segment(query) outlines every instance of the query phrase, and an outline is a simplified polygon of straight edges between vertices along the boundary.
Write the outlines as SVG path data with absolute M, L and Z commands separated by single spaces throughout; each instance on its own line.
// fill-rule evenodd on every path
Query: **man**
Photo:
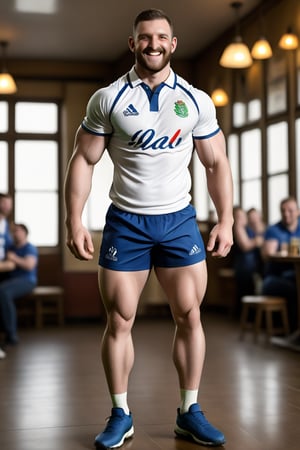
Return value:
M 128 379 L 134 362 L 134 353 L 131 332 L 140 296 L 152 267 L 167 295 L 176 326 L 173 357 L 178 374 L 182 401 L 177 415 L 176 434 L 190 437 L 200 444 L 217 445 L 225 442 L 224 435 L 206 420 L 197 402 L 197 398 L 205 351 L 205 341 L 200 319 L 200 306 L 206 289 L 207 277 L 204 247 L 195 218 L 195 212 L 190 203 L 190 176 L 188 168 L 194 147 L 206 169 L 209 191 L 218 213 L 218 222 L 211 232 L 207 248 L 216 257 L 224 257 L 229 253 L 232 243 L 232 178 L 225 151 L 224 137 L 217 124 L 214 106 L 206 94 L 192 87 L 170 69 L 170 59 L 176 48 L 177 42 L 170 19 L 160 10 L 151 9 L 140 13 L 134 21 L 133 35 L 129 37 L 129 47 L 135 56 L 135 65 L 128 73 L 109 86 L 96 92 L 89 101 L 86 117 L 77 133 L 74 152 L 69 164 L 65 186 L 67 245 L 77 259 L 92 260 L 94 249 L 90 234 L 81 224 L 81 214 L 90 191 L 93 168 L 107 149 L 114 164 L 114 175 L 110 193 L 112 204 L 108 211 L 99 260 L 99 285 L 107 316 L 107 324 L 102 343 L 102 358 L 113 406 L 111 416 L 104 432 L 96 436 L 95 444 L 98 449 L 121 447 L 125 439 L 133 435 L 133 423 L 127 400 Z
M 15 303 L 16 299 L 31 292 L 37 283 L 37 269 L 38 255 L 37 248 L 28 241 L 28 228 L 23 224 L 13 224 L 11 228 L 13 239 L 13 243 L 9 249 L 6 256 L 6 260 L 0 262 L 0 270 L 6 270 L 9 275 L 6 279 L 0 282 L 0 312 L 5 335 L 5 344 L 14 345 L 18 343 L 17 326 L 17 317 Z
M 261 230 L 255 230 L 256 227 L 250 226 L 249 213 L 239 206 L 235 206 L 233 210 L 234 223 L 233 228 L 234 243 L 233 252 L 233 263 L 235 274 L 237 289 L 238 311 L 240 313 L 241 298 L 245 295 L 254 295 L 256 288 L 256 281 L 259 274 L 260 276 L 262 271 L 261 254 L 261 247 L 263 243 L 263 238 L 261 234 Z M 252 207 L 250 214 L 254 217 L 256 214 L 256 210 Z
M 8 218 L 12 210 L 12 197 L 8 194 L 0 193 L 0 261 L 5 259 L 7 247 L 11 244 L 12 240 L 10 233 L 9 228 Z
M 0 193 L 0 263 L 4 260 L 6 255 L 7 247 L 11 244 L 12 240 L 9 229 L 9 224 L 7 219 L 12 211 L 12 197 L 8 194 Z M 0 282 L 5 279 L 6 275 L 6 271 L 0 272 Z M 5 358 L 6 354 L 3 349 L 0 348 L 0 359 Z
M 285 297 L 287 300 L 290 326 L 293 331 L 297 328 L 297 290 L 295 272 L 293 263 L 281 263 L 268 261 L 268 257 L 278 252 L 285 246 L 289 246 L 292 237 L 300 238 L 300 231 L 299 210 L 296 199 L 292 197 L 288 197 L 281 201 L 280 206 L 281 220 L 277 223 L 270 226 L 266 230 L 264 242 L 262 249 L 262 254 L 266 262 L 265 278 L 263 279 L 262 293 L 266 295 L 275 295 Z

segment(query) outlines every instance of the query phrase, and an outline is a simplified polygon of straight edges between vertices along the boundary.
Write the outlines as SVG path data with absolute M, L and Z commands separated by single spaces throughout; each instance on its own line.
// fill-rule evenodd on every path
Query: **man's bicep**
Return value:
M 75 142 L 74 151 L 79 155 L 83 156 L 86 161 L 90 164 L 95 165 L 99 161 L 102 156 L 107 145 L 108 140 L 106 136 L 102 135 L 98 135 L 90 133 L 82 128 L 79 128 L 76 135 Z
M 194 141 L 196 150 L 199 158 L 202 163 L 206 169 L 213 168 L 216 163 L 221 159 L 223 160 L 226 155 L 226 146 L 224 136 L 221 130 L 218 133 L 210 138 L 204 139 L 195 139 Z

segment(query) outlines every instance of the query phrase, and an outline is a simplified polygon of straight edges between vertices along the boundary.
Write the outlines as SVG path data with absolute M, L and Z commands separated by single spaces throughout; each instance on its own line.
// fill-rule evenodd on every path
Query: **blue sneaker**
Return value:
M 188 437 L 192 439 L 199 444 L 209 446 L 218 446 L 223 444 L 226 442 L 223 434 L 209 423 L 200 409 L 199 405 L 196 403 L 191 405 L 188 412 L 180 414 L 180 410 L 178 407 L 177 413 L 177 417 L 175 431 L 176 435 L 183 437 Z
M 129 415 L 125 414 L 122 408 L 113 407 L 111 413 L 111 415 L 105 428 L 103 432 L 97 435 L 94 442 L 96 448 L 104 450 L 119 447 L 123 444 L 125 439 L 129 438 L 134 435 L 134 430 L 132 418 L 131 413 Z

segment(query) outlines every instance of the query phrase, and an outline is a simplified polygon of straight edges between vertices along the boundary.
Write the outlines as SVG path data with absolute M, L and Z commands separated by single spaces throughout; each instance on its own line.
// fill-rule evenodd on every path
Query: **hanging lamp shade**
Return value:
M 236 30 L 235 37 L 234 41 L 225 48 L 223 52 L 219 61 L 220 65 L 226 68 L 245 68 L 249 67 L 252 63 L 252 58 L 249 49 L 245 43 L 243 43 L 240 32 L 240 24 L 238 11 L 242 5 L 242 1 L 234 1 L 229 5 L 235 10 L 236 16 Z
M 251 52 L 251 56 L 255 59 L 262 60 L 271 58 L 273 53 L 270 45 L 266 38 L 262 37 L 256 41 L 253 46 Z
M 246 44 L 243 43 L 240 36 L 236 36 L 235 41 L 228 45 L 224 50 L 219 61 L 220 65 L 226 68 L 246 68 L 252 65 L 252 58 L 249 49 Z
M 226 106 L 228 104 L 229 100 L 228 96 L 225 90 L 221 88 L 217 88 L 212 92 L 211 97 L 215 106 L 218 107 Z
M 17 90 L 16 84 L 12 76 L 8 73 L 0 73 L 0 94 L 12 94 L 16 92 Z
M 12 76 L 8 73 L 6 68 L 5 53 L 6 48 L 8 44 L 6 41 L 1 41 L 0 44 L 2 48 L 2 69 L 0 73 L 0 94 L 6 95 L 7 94 L 13 94 L 17 91 L 17 87 L 15 82 Z
M 289 27 L 286 33 L 282 35 L 279 41 L 278 46 L 283 49 L 286 50 L 292 50 L 298 48 L 299 44 L 299 40 L 297 35 L 293 33 L 291 27 Z

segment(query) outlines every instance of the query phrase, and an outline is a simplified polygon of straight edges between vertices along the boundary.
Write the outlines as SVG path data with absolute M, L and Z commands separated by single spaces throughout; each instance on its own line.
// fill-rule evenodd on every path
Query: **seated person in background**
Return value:
M 300 238 L 300 231 L 299 210 L 296 199 L 291 196 L 281 201 L 280 206 L 281 220 L 277 223 L 268 227 L 265 234 L 265 239 L 262 251 L 262 255 L 266 262 L 265 277 L 263 281 L 262 292 L 265 295 L 273 295 L 287 298 L 290 326 L 292 330 L 297 329 L 297 291 L 295 271 L 293 263 L 283 263 L 268 261 L 268 257 L 280 251 L 283 244 L 288 245 L 292 237 Z
M 5 335 L 5 344 L 15 344 L 18 342 L 17 329 L 17 318 L 16 309 L 14 301 L 18 298 L 31 292 L 37 283 L 37 274 L 38 252 L 35 246 L 28 242 L 28 228 L 23 224 L 12 224 L 11 231 L 13 239 L 13 243 L 9 249 L 6 256 L 6 260 L 1 262 L 2 270 L 6 269 L 8 274 L 5 280 L 0 282 L 0 309 L 1 319 Z
M 247 214 L 241 207 L 236 206 L 233 211 L 234 220 L 233 231 L 234 240 L 233 255 L 233 264 L 235 272 L 236 280 L 238 304 L 240 304 L 241 297 L 245 295 L 253 295 L 256 291 L 255 276 L 262 273 L 262 261 L 260 251 L 260 249 L 263 243 L 263 237 L 261 220 L 257 220 L 260 216 L 257 210 L 253 208 L 251 210 L 250 215 L 252 219 L 252 227 L 249 226 L 249 213 Z
M 248 223 L 248 227 L 254 232 L 255 236 L 264 236 L 265 231 L 266 227 L 265 224 L 262 219 L 260 211 L 259 211 L 255 208 L 250 208 L 247 212 Z
M 12 243 L 12 239 L 9 228 L 8 218 L 12 210 L 13 203 L 12 202 L 12 197 L 8 194 L 0 193 L 0 262 L 4 260 L 8 246 Z M 0 281 L 5 278 L 7 272 L 3 271 L 4 272 L 0 272 Z

